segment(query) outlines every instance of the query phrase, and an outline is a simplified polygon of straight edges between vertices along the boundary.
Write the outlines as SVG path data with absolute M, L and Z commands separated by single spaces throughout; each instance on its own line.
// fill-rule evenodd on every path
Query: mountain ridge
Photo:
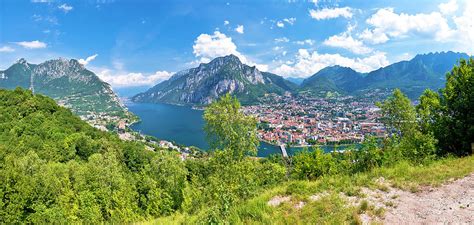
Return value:
M 313 75 L 305 79 L 300 87 L 299 92 L 306 91 L 310 91 L 317 95 L 325 94 L 319 92 L 330 91 L 335 91 L 341 94 L 357 94 L 357 92 L 365 91 L 375 89 L 390 89 L 399 88 L 412 98 L 416 98 L 427 88 L 435 90 L 444 87 L 445 76 L 458 61 L 462 58 L 466 59 L 470 56 L 464 53 L 448 51 L 449 52 L 440 52 L 423 54 L 419 54 L 410 60 L 400 61 L 367 73 L 361 73 L 347 67 L 333 66 L 324 68 Z M 342 73 L 341 68 L 346 68 Z M 320 81 L 318 84 L 313 81 Z M 325 88 L 320 88 L 323 84 Z M 348 77 L 347 74 L 353 74 Z
M 75 59 L 64 59 L 66 58 L 53 59 L 37 64 L 27 62 L 24 58 L 20 58 L 18 61 L 5 70 L 0 72 L 0 88 L 11 89 L 18 87 L 32 90 L 35 93 L 42 94 L 51 97 L 61 105 L 69 108 L 76 114 L 86 119 L 93 118 L 99 118 L 105 115 L 110 117 L 129 118 L 131 115 L 119 99 L 109 84 L 103 81 L 94 73 L 86 68 Z
M 210 103 L 223 94 L 228 93 L 236 95 L 244 104 L 258 101 L 258 98 L 268 93 L 272 93 L 283 94 L 287 91 L 293 91 L 296 85 L 280 76 L 271 73 L 259 71 L 255 66 L 249 66 L 242 63 L 236 55 L 229 55 L 222 57 L 218 57 L 207 63 L 202 63 L 197 67 L 181 71 L 175 74 L 169 79 L 158 84 L 151 88 L 147 91 L 136 95 L 132 97 L 132 101 L 139 102 L 158 102 L 176 104 L 188 104 L 205 105 Z

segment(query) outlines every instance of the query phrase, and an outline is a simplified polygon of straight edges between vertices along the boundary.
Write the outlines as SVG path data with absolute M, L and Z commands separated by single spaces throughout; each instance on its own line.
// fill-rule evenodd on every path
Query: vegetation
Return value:
M 205 112 L 206 127 L 212 152 L 182 161 L 176 151 L 157 148 L 148 151 L 141 142 L 123 142 L 114 134 L 100 131 L 90 126 L 49 98 L 20 89 L 12 91 L 0 90 L 0 192 L 0 223 L 108 223 L 148 221 L 159 224 L 215 224 L 219 223 L 250 224 L 360 223 L 359 212 L 382 216 L 386 210 L 364 201 L 357 205 L 350 204 L 343 196 L 360 196 L 362 187 L 376 188 L 383 191 L 389 188 L 375 181 L 383 176 L 395 187 L 415 192 L 421 185 L 438 185 L 451 178 L 458 178 L 474 172 L 474 157 L 455 158 L 471 154 L 469 142 L 473 140 L 474 124 L 472 120 L 474 74 L 472 58 L 469 62 L 463 61 L 448 74 L 446 88 L 439 92 L 427 91 L 420 97 L 420 104 L 415 107 L 400 90 L 395 90 L 392 96 L 378 104 L 384 114 L 382 119 L 391 134 L 383 140 L 367 137 L 360 148 L 324 154 L 319 148 L 302 151 L 287 160 L 277 156 L 260 159 L 254 158 L 258 143 L 255 118 L 244 115 L 236 98 L 226 95 L 210 105 Z M 288 200 L 277 206 L 270 206 L 267 202 L 276 196 L 287 196 Z

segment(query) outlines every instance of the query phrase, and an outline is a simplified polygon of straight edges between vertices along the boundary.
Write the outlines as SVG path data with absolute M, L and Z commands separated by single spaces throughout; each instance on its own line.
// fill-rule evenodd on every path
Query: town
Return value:
M 381 89 L 356 96 L 320 97 L 313 97 L 309 95 L 301 95 L 295 96 L 289 93 L 282 96 L 270 94 L 261 99 L 261 104 L 244 107 L 244 113 L 256 116 L 259 122 L 258 129 L 258 135 L 261 141 L 276 145 L 286 145 L 294 147 L 300 147 L 316 145 L 351 144 L 363 142 L 365 136 L 369 134 L 378 137 L 382 137 L 386 135 L 386 131 L 384 125 L 379 121 L 380 115 L 380 109 L 375 106 L 375 102 L 380 101 L 389 95 L 389 91 Z

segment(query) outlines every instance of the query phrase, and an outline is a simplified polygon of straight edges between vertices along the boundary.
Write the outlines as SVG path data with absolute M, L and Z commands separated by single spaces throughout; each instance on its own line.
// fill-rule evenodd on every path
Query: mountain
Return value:
M 216 58 L 209 63 L 201 64 L 198 67 L 182 71 L 175 74 L 168 80 L 158 84 L 147 91 L 134 96 L 131 101 L 140 102 L 158 102 L 176 104 L 184 104 L 203 105 L 208 104 L 222 95 L 226 93 L 230 93 L 238 97 L 242 103 L 247 104 L 257 102 L 258 98 L 268 93 L 284 94 L 287 91 L 293 91 L 297 86 L 293 83 L 275 74 L 259 71 L 255 66 L 251 67 L 242 63 L 236 55 L 228 55 L 228 56 Z
M 75 59 L 68 60 L 64 59 L 51 60 L 38 64 L 34 64 L 28 63 L 25 59 L 21 59 L 4 71 L 0 71 L 0 88 L 13 89 L 17 87 L 28 88 L 35 93 L 44 94 L 54 99 L 60 104 L 69 108 L 76 114 L 87 118 L 99 115 L 106 115 L 113 117 L 125 118 L 131 115 L 119 100 L 109 84 L 99 79 L 97 75 L 87 69 Z
M 332 92 L 345 93 L 349 93 L 357 89 L 358 84 L 364 79 L 364 76 L 361 74 L 348 67 L 334 66 L 330 66 L 322 69 L 318 72 L 312 76 L 306 79 L 301 83 L 300 88 L 300 92 L 308 92 L 316 95 L 320 94 L 324 94 L 329 91 Z
M 288 78 L 284 78 L 287 80 L 298 85 L 302 85 L 301 84 L 305 79 L 306 78 L 292 77 L 286 77 Z
M 425 89 L 429 88 L 435 90 L 443 87 L 445 82 L 445 76 L 461 58 L 466 59 L 470 57 L 464 53 L 449 52 L 445 52 L 422 54 L 415 56 L 412 60 L 398 62 L 368 73 L 359 73 L 347 67 L 334 66 L 325 68 L 308 78 L 304 80 L 299 89 L 299 93 L 308 93 L 319 95 L 323 94 L 329 91 L 344 94 L 354 94 L 358 92 L 364 92 L 379 88 L 380 89 L 388 89 L 399 88 L 411 98 L 417 98 Z

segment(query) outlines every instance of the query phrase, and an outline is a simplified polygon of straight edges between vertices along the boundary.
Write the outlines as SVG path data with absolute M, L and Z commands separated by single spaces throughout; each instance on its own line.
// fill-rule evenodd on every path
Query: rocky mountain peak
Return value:
M 16 63 L 21 64 L 25 64 L 25 66 L 28 62 L 25 60 L 27 59 L 21 58 L 19 60 L 18 59 Z

